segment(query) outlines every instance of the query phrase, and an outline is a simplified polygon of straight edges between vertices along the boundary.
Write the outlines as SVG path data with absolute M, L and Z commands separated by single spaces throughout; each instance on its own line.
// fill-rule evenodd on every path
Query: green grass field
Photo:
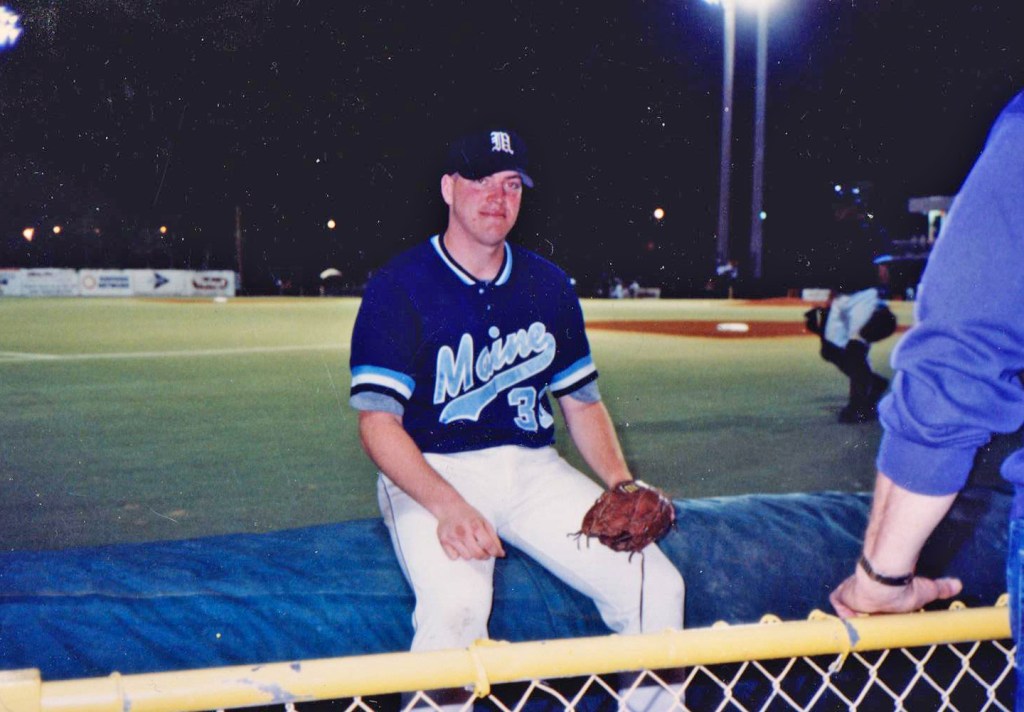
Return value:
M 348 340 L 359 301 L 352 299 L 235 299 L 226 303 L 121 299 L 7 299 L 0 300 L 0 538 L 3 549 L 43 549 L 274 530 L 377 515 L 373 467 L 358 446 L 354 414 L 348 406 Z M 717 339 L 637 334 L 593 329 L 590 333 L 602 390 L 635 473 L 679 498 L 827 490 L 860 491 L 871 487 L 879 425 L 838 425 L 834 414 L 845 401 L 846 384 L 836 369 L 819 358 L 814 336 L 761 339 Z M 739 301 L 585 301 L 586 319 L 800 321 L 805 305 L 754 305 Z M 886 375 L 894 336 L 873 349 L 873 364 Z M 910 322 L 910 304 L 894 304 L 902 325 Z M 580 460 L 563 436 L 558 447 L 578 465 Z

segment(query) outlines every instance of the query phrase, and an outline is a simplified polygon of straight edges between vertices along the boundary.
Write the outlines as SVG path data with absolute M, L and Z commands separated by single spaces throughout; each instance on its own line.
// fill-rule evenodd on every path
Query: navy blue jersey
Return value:
M 530 251 L 506 243 L 504 263 L 493 282 L 478 281 L 453 260 L 438 235 L 394 258 L 370 280 L 356 320 L 351 346 L 352 405 L 376 410 L 359 394 L 379 394 L 402 404 L 404 427 L 423 452 L 448 453 L 505 445 L 541 447 L 554 442 L 553 419 L 548 394 L 560 397 L 583 387 L 598 377 L 584 330 L 582 308 L 564 271 Z

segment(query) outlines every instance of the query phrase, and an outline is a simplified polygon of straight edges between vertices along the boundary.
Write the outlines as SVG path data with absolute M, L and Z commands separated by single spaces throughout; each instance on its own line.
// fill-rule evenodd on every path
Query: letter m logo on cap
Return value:
M 511 146 L 511 139 L 508 133 L 499 131 L 494 131 L 490 133 L 490 137 L 492 145 L 491 152 L 505 152 L 509 154 L 515 154 Z

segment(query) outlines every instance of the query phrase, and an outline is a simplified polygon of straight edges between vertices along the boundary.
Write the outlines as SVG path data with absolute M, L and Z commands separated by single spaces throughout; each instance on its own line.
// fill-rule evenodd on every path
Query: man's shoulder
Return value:
M 1004 109 L 1003 113 L 1008 114 L 1014 114 L 1019 118 L 1024 115 L 1024 91 L 1021 91 L 1013 97 Z
M 509 243 L 511 249 L 514 262 L 519 265 L 530 274 L 537 274 L 549 279 L 556 279 L 569 280 L 568 274 L 558 265 L 534 251 L 516 244 Z
M 1013 97 L 1002 109 L 990 128 L 986 145 L 991 145 L 997 135 L 1013 135 L 1019 143 L 1020 137 L 1020 132 L 1024 118 L 1024 90 Z
M 427 239 L 408 247 L 389 259 L 375 271 L 371 281 L 394 280 L 402 280 L 410 278 L 433 266 L 435 261 L 430 258 L 434 251 L 429 239 Z

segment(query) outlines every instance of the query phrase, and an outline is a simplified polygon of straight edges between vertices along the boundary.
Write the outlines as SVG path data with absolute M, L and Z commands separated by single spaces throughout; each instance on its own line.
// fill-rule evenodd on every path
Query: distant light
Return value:
M 334 219 L 329 219 L 326 224 L 327 228 L 332 230 L 336 228 L 336 223 Z
M 840 184 L 835 184 L 834 187 L 834 192 L 839 193 L 843 192 L 842 191 L 842 185 Z
M 162 235 L 163 235 L 167 234 L 168 230 L 167 226 L 160 226 L 159 231 Z
M 874 214 L 870 213 L 866 213 L 867 218 L 870 220 L 874 219 Z
M 657 207 L 653 212 L 653 217 L 657 220 L 663 219 L 665 215 L 665 211 L 661 207 Z
M 54 225 L 52 229 L 52 231 L 55 235 L 59 235 L 62 231 L 62 226 L 58 225 Z
M 35 229 L 31 227 L 27 227 L 22 231 L 22 235 L 27 242 L 32 242 L 35 233 Z
M 18 25 L 20 17 L 7 9 L 6 6 L 0 6 L 0 49 L 14 46 L 22 33 L 22 29 Z
M 760 211 L 759 216 L 760 220 L 764 221 L 766 219 L 767 215 L 766 211 L 761 210 L 763 211 Z
M 774 4 L 774 0 L 704 0 L 707 4 L 715 6 L 729 4 L 734 5 L 740 5 L 749 9 L 757 9 L 762 7 L 766 8 Z
M 851 192 L 855 195 L 859 195 L 860 193 L 860 188 L 858 187 L 854 187 Z

